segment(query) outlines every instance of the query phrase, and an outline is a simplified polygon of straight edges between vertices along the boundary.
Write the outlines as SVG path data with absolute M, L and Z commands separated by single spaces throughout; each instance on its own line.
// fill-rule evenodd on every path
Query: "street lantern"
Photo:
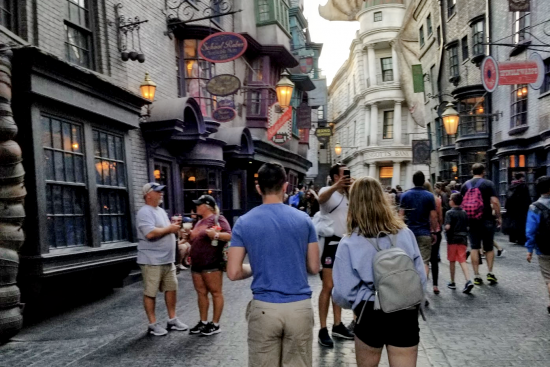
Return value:
M 151 79 L 148 73 L 145 73 L 145 78 L 141 85 L 140 84 L 140 89 L 142 97 L 152 102 L 154 99 L 156 89 L 156 85 Z
M 342 145 L 341 147 L 340 143 L 336 143 L 334 148 L 336 155 L 340 156 L 342 152 Z
M 289 74 L 285 71 L 281 74 L 281 78 L 282 77 L 276 85 L 276 91 L 277 97 L 279 104 L 283 109 L 289 106 L 294 87 L 294 83 L 288 78 Z
M 456 134 L 458 126 L 459 120 L 459 116 L 458 112 L 454 108 L 453 103 L 449 102 L 446 107 L 445 111 L 441 114 L 446 132 L 448 135 L 452 135 Z

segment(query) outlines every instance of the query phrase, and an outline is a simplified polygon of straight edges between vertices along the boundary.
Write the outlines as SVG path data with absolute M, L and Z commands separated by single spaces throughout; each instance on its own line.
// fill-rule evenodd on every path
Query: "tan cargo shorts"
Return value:
M 140 264 L 143 279 L 144 289 L 144 295 L 150 297 L 155 298 L 159 290 L 162 292 L 171 291 L 177 291 L 178 287 L 178 283 L 176 275 L 176 268 L 174 264 L 154 265 L 148 265 Z
M 422 259 L 424 263 L 424 264 L 428 264 L 430 260 L 431 254 L 432 240 L 431 236 L 416 236 L 416 238 Z

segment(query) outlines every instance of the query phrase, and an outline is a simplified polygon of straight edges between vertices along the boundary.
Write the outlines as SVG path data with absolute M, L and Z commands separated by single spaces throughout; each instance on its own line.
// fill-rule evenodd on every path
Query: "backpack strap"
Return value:
M 482 184 L 484 180 L 483 178 L 479 178 L 477 182 L 476 183 L 475 188 L 479 188 L 481 184 Z
M 538 201 L 531 204 L 542 212 L 545 212 L 550 211 L 550 209 L 548 207 Z
M 389 236 L 391 247 L 395 247 L 394 242 L 394 235 L 384 232 L 379 232 L 374 243 L 371 239 L 367 238 L 367 241 L 371 243 L 375 248 L 377 251 L 377 252 L 381 251 L 381 249 L 378 244 L 378 241 L 381 234 L 385 234 Z

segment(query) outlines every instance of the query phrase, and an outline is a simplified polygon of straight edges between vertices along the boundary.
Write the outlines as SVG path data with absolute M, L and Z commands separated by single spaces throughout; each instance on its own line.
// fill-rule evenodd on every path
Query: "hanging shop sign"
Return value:
M 305 57 L 300 59 L 300 69 L 302 73 L 306 74 L 310 72 L 313 68 L 313 57 Z
M 315 134 L 319 142 L 324 143 L 328 142 L 330 138 L 332 135 L 332 128 L 328 127 L 329 128 L 317 128 L 315 132 Z
M 292 128 L 292 107 L 288 107 L 283 113 L 278 113 L 280 110 L 279 104 L 275 103 L 269 107 L 268 123 L 267 138 L 276 144 L 283 144 L 291 138 Z
M 226 107 L 235 108 L 235 103 L 233 100 L 227 99 L 218 99 L 217 104 L 218 107 Z
M 312 111 L 307 102 L 302 102 L 298 108 L 297 111 L 297 125 L 298 129 L 310 129 L 311 127 L 311 111 Z
M 217 121 L 222 123 L 231 121 L 236 118 L 237 113 L 233 108 L 229 107 L 219 107 L 212 112 L 212 118 Z
M 211 35 L 206 38 L 200 43 L 198 51 L 200 56 L 207 61 L 215 63 L 223 63 L 235 60 L 244 54 L 248 46 L 247 41 L 243 36 L 237 33 L 229 32 L 220 32 Z
M 424 164 L 428 165 L 431 163 L 430 146 L 429 140 L 412 140 L 412 154 L 413 158 L 412 160 L 412 164 Z
M 488 92 L 493 92 L 498 85 L 530 84 L 533 89 L 539 89 L 542 85 L 544 78 L 544 64 L 540 55 L 534 52 L 528 61 L 515 61 L 497 62 L 494 58 L 487 56 L 482 63 L 481 68 L 483 85 Z
M 222 74 L 214 77 L 207 82 L 206 87 L 207 91 L 212 95 L 219 96 L 226 96 L 234 94 L 240 89 L 241 85 L 240 79 L 234 75 L 228 74 Z
M 509 0 L 509 11 L 512 12 L 523 12 L 530 11 L 530 0 Z

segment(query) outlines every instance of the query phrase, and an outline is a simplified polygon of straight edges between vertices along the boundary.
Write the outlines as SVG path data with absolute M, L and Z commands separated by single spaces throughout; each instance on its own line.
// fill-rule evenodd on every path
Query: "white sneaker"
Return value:
M 162 336 L 167 334 L 168 333 L 166 329 L 162 328 L 159 323 L 154 323 L 156 324 L 149 325 L 148 328 L 148 333 L 149 333 L 156 336 Z
M 176 267 L 177 269 L 182 270 L 186 270 L 189 269 L 181 264 L 178 264 Z
M 175 320 L 169 320 L 167 323 L 167 330 L 171 330 L 184 331 L 188 330 L 189 327 L 185 324 L 181 322 L 178 318 L 173 319 Z

